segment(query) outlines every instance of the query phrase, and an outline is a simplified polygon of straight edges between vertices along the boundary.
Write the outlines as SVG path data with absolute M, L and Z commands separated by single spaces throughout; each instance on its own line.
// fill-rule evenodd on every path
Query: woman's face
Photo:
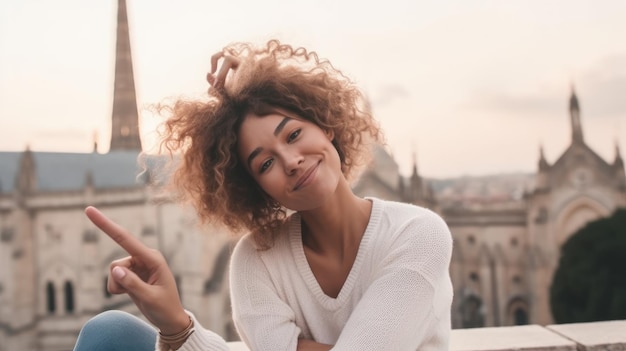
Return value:
M 319 206 L 334 193 L 342 175 L 339 155 L 331 142 L 333 136 L 326 133 L 315 124 L 294 116 L 288 117 L 282 114 L 274 113 L 260 117 L 250 113 L 245 117 L 238 135 L 238 146 L 239 158 L 253 178 L 267 194 L 287 208 L 298 211 L 310 210 Z

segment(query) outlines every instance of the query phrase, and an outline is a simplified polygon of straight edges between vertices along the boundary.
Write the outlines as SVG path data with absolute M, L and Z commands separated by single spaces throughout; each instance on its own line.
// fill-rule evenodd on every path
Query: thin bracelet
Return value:
M 186 328 L 182 331 L 176 334 L 172 335 L 163 335 L 159 330 L 159 335 L 162 342 L 166 344 L 171 348 L 178 344 L 182 344 L 195 330 L 193 319 L 189 317 L 190 322 Z

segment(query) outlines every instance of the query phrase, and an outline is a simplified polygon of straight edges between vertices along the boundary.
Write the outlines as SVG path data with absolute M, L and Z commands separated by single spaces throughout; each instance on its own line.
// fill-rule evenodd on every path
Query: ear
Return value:
M 325 130 L 324 132 L 330 141 L 333 141 L 334 139 L 334 131 L 332 130 Z

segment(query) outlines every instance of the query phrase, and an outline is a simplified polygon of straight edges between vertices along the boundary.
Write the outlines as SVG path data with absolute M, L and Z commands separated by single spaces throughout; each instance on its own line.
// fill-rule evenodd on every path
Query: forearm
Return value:
M 331 345 L 323 344 L 315 342 L 311 340 L 301 339 L 299 339 L 298 342 L 297 351 L 326 351 L 330 350 L 333 346 Z

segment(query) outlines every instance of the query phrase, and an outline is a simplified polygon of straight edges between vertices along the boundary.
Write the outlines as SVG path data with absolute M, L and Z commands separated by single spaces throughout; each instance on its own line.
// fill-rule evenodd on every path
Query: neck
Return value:
M 348 252 L 357 249 L 368 223 L 371 212 L 371 201 L 360 198 L 353 193 L 345 179 L 342 179 L 339 184 L 335 193 L 322 207 L 313 210 L 300 212 L 303 223 L 302 227 L 303 243 L 309 249 L 323 255 L 330 255 L 341 258 Z

